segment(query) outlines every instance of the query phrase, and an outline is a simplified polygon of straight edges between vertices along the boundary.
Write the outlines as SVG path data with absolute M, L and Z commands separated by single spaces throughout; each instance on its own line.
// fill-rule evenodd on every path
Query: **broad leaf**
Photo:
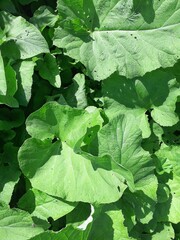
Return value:
M 85 135 L 88 129 L 96 126 L 98 130 L 102 125 L 103 121 L 100 115 L 100 110 L 95 108 L 93 112 L 89 112 L 86 110 L 74 109 L 68 106 L 63 106 L 55 102 L 47 103 L 41 108 L 35 112 L 30 115 L 27 120 L 27 131 L 31 136 L 42 140 L 48 138 L 55 139 L 53 138 L 58 138 L 61 140 L 66 142 L 69 146 L 74 147 L 78 147 L 80 146 Z M 81 122 L 81 124 L 78 123 Z
M 43 141 L 32 138 L 26 141 L 20 149 L 19 154 L 19 160 L 20 166 L 23 172 L 29 179 L 33 187 L 45 192 L 48 194 L 63 198 L 68 201 L 80 201 L 94 203 L 106 203 L 118 200 L 126 187 L 123 183 L 123 178 L 112 172 L 109 158 L 103 158 L 93 157 L 87 154 L 83 155 L 81 152 L 81 155 L 76 153 L 65 143 L 61 145 L 60 141 L 53 143 L 49 140 Z
M 100 130 L 98 140 L 99 138 L 99 155 L 103 155 L 107 154 L 111 156 L 114 161 L 119 165 L 124 167 L 129 170 L 132 174 L 135 182 L 139 181 L 151 173 L 152 173 L 153 165 L 152 161 L 148 152 L 144 151 L 140 145 L 142 140 L 141 131 L 138 126 L 138 120 L 132 115 L 123 116 L 125 115 L 120 115 L 113 119 L 106 125 Z
M 170 0 L 160 1 L 159 0 L 140 2 L 131 0 L 97 1 L 91 0 L 87 2 L 78 0 L 71 1 L 67 0 L 58 0 L 58 8 L 60 17 L 63 19 L 61 26 L 55 30 L 54 43 L 58 47 L 67 49 L 67 55 L 82 62 L 86 66 L 88 75 L 96 80 L 101 80 L 106 78 L 116 71 L 121 75 L 131 78 L 144 75 L 144 74 L 160 67 L 169 67 L 174 65 L 179 58 L 180 50 L 180 30 L 178 17 L 180 9 L 180 5 L 178 0 L 168 1 Z
M 8 13 L 4 12 L 0 12 L 0 18 L 2 22 L 0 26 L 2 25 L 5 29 L 6 37 L 6 41 L 14 41 L 14 45 L 16 49 L 17 48 L 19 56 L 16 56 L 22 59 L 25 59 L 30 58 L 37 55 L 41 53 L 45 53 L 49 52 L 48 46 L 44 38 L 39 31 L 35 26 L 28 22 L 23 18 L 19 16 L 20 17 L 15 17 L 12 15 Z
M 0 207 L 0 235 L 2 240 L 8 240 L 6 239 L 17 240 L 26 240 L 44 231 L 41 227 L 35 225 L 30 216 L 27 212 L 19 210 L 20 209 L 11 209 L 4 207 Z

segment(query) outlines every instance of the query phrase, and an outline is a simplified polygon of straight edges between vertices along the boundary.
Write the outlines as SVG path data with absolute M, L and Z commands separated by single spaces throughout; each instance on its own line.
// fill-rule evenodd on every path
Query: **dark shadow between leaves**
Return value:
M 6 57 L 10 59 L 16 60 L 21 58 L 20 53 L 20 51 L 17 46 L 14 40 L 10 40 L 6 42 L 4 42 L 1 46 L 1 50 L 3 58 L 4 57 Z
M 88 240 L 100 239 L 107 240 L 114 239 L 114 232 L 112 219 L 104 212 L 101 215 L 94 220 L 91 230 Z
M 127 193 L 125 194 L 124 195 L 123 199 L 126 203 L 126 200 L 131 206 L 131 207 L 135 213 L 137 220 L 139 220 L 139 221 L 144 218 L 150 213 L 154 211 L 154 208 L 156 204 L 156 202 L 154 201 L 149 197 L 141 190 L 139 190 L 132 194 L 130 191 L 125 192 Z M 126 216 L 125 218 L 125 222 L 126 221 L 128 221 L 128 219 L 126 220 Z
M 157 107 L 162 105 L 168 96 L 169 94 L 169 89 L 168 85 L 170 80 L 172 80 L 172 75 L 164 72 L 160 70 L 156 70 L 141 77 L 133 79 L 127 79 L 124 77 L 120 76 L 116 73 L 112 74 L 108 79 L 104 80 L 103 87 L 102 92 L 103 90 L 103 96 L 114 100 L 118 103 L 123 105 L 129 108 L 136 108 L 138 107 L 147 109 L 151 109 L 152 105 Z M 153 87 L 156 86 L 156 88 Z
M 155 17 L 155 12 L 153 6 L 153 0 L 133 0 L 133 10 L 136 14 L 140 13 L 144 19 L 145 21 L 145 22 L 149 23 L 149 24 L 153 22 Z
M 61 230 L 61 229 L 66 227 L 66 217 L 64 216 L 56 220 L 52 220 L 54 219 L 50 217 L 49 219 L 48 217 L 48 221 L 50 224 L 49 230 L 51 230 L 55 232 L 57 232 Z
M 82 223 L 90 216 L 91 212 L 91 207 L 89 203 L 87 203 L 79 202 L 77 206 L 69 213 L 66 216 L 66 223 L 71 224 L 79 223 L 79 226 L 81 222 Z

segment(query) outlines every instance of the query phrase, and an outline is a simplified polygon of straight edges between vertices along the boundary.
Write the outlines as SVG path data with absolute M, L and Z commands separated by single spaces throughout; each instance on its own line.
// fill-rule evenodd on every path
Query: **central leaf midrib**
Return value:
M 148 29 L 133 29 L 129 30 L 127 29 L 119 30 L 121 29 L 111 30 L 104 30 L 98 29 L 100 30 L 95 30 L 91 33 L 97 33 L 104 32 L 108 33 L 109 32 L 113 32 L 117 33 L 122 32 L 134 32 L 149 31 L 153 31 L 164 30 L 168 28 L 174 27 L 178 25 L 180 25 L 180 23 L 175 23 L 177 24 L 167 25 L 169 26 L 164 26 L 156 28 Z

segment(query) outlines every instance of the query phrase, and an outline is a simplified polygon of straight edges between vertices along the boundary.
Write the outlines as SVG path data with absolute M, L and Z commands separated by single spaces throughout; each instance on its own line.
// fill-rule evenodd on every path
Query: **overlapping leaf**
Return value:
M 6 51 L 9 51 L 9 54 L 14 54 L 11 52 L 15 52 L 16 58 L 26 59 L 37 55 L 41 53 L 45 53 L 49 52 L 49 49 L 47 43 L 44 38 L 35 26 L 31 24 L 23 18 L 19 16 L 20 17 L 16 17 L 6 12 L 0 12 L 0 22 L 1 20 L 0 27 L 5 30 L 4 31 L 6 35 L 5 42 L 11 41 L 11 45 L 5 45 Z
M 52 195 L 62 198 L 69 201 L 78 201 L 103 203 L 112 202 L 118 200 L 126 187 L 123 183 L 123 177 L 112 171 L 111 160 L 107 157 L 94 157 L 89 154 L 81 152 L 77 147 L 77 141 L 79 146 L 89 127 L 97 126 L 101 127 L 102 121 L 98 110 L 90 113 L 84 110 L 73 109 L 69 107 L 60 105 L 51 101 L 45 105 L 39 110 L 31 115 L 28 119 L 27 124 L 27 128 L 32 137 L 35 137 L 39 139 L 32 138 L 26 141 L 21 148 L 19 152 L 19 160 L 20 166 L 23 172 L 30 180 L 33 187 Z M 81 124 L 78 129 L 78 123 L 81 118 Z M 72 149 L 76 146 L 76 152 Z M 53 142 L 54 136 L 56 139 L 54 143 Z M 45 177 L 47 181 L 43 181 Z
M 80 61 L 86 66 L 88 75 L 96 80 L 101 80 L 106 78 L 116 71 L 121 75 L 131 78 L 144 75 L 144 74 L 160 67 L 169 67 L 174 65 L 179 58 L 180 46 L 180 30 L 178 17 L 180 10 L 180 5 L 178 0 L 169 1 L 169 0 L 162 1 L 156 0 L 152 2 L 151 0 L 143 1 L 124 0 L 104 1 L 84 1 L 76 0 L 72 1 L 66 0 L 58 0 L 58 7 L 59 13 L 62 18 L 62 27 L 55 30 L 54 44 L 59 47 L 66 49 L 68 55 Z
M 171 126 L 177 123 L 179 119 L 178 115 L 175 111 L 177 98 L 179 95 L 179 87 L 176 81 L 174 76 L 168 73 L 158 70 L 151 73 L 147 74 L 143 77 L 132 80 L 128 80 L 115 74 L 110 77 L 103 82 L 103 95 L 105 102 L 105 106 L 107 115 L 111 118 L 119 113 L 123 114 L 124 113 L 130 112 L 134 115 L 139 117 L 140 127 L 145 134 L 144 135 L 148 138 L 148 126 L 147 119 L 145 115 L 146 110 L 151 111 L 151 115 L 155 121 L 159 124 L 163 126 Z
M 51 217 L 55 220 L 67 214 L 72 211 L 75 207 L 77 203 L 74 203 L 66 202 L 61 199 L 60 199 L 50 196 L 43 192 L 39 191 L 35 189 L 32 189 L 27 192 L 20 200 L 18 204 L 19 207 L 24 210 L 28 211 L 33 216 L 38 217 L 38 218 L 47 220 L 50 216 Z
M 109 0 L 59 0 L 55 1 L 19 0 L 1 0 L 0 5 L 0 239 L 5 240 L 114 240 L 139 240 L 180 239 L 180 213 L 179 209 L 180 201 L 179 129 L 180 99 L 179 88 L 180 24 L 179 20 L 180 4 L 179 0 Z
M 2 240 L 12 239 L 13 240 L 17 240 L 17 239 L 21 240 L 25 240 L 39 234 L 39 233 L 43 232 L 43 228 L 39 226 L 36 226 L 31 218 L 31 217 L 27 212 L 19 210 L 20 209 L 14 209 L 14 210 L 7 207 L 0 207 L 0 235 Z

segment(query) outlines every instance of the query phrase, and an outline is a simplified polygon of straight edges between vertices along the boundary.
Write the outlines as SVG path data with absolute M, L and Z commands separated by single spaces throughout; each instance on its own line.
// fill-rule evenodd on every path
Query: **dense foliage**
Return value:
M 168 240 L 172 239 L 180 240 L 180 127 L 179 117 L 180 111 L 180 93 L 179 89 L 180 77 L 180 4 L 180 0 L 29 0 L 0 0 L 0 240 L 142 240 Z

